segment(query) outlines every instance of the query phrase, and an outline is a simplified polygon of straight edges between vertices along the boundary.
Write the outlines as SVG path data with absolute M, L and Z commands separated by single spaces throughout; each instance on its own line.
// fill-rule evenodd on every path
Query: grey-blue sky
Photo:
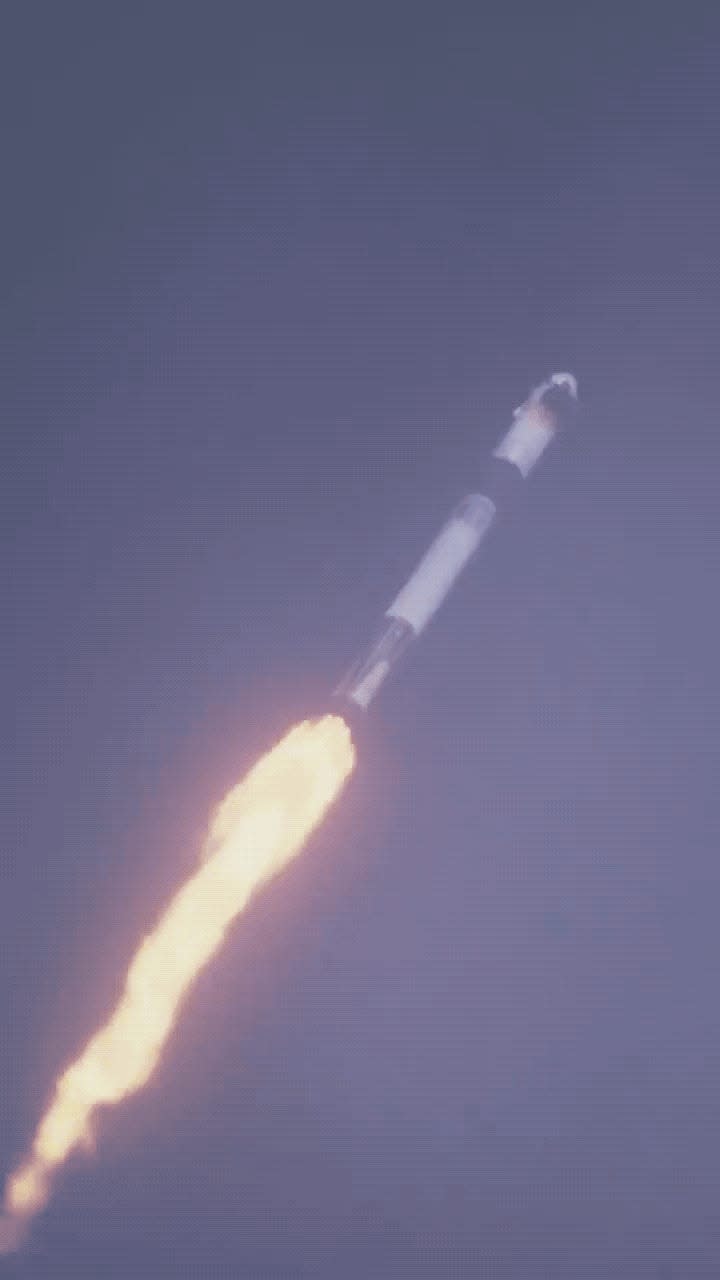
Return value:
M 718 189 L 715 19 L 574 13 L 406 4 L 340 14 L 329 6 L 156 5 L 110 16 L 91 6 L 8 6 L 3 16 L 4 263 L 3 656 L 0 690 L 5 715 L 1 1154 L 8 1167 L 28 1137 L 54 1073 L 106 1010 L 131 947 L 193 858 L 209 807 L 262 746 L 322 699 L 532 383 L 556 366 L 576 370 L 587 409 L 581 428 L 542 468 L 521 512 L 454 596 L 370 722 L 357 784 L 302 862 L 258 904 L 196 991 L 156 1082 L 102 1126 L 98 1159 L 69 1170 L 18 1276 L 476 1277 L 713 1277 L 720 1261 L 714 1215 L 718 1124 L 716 697 Z

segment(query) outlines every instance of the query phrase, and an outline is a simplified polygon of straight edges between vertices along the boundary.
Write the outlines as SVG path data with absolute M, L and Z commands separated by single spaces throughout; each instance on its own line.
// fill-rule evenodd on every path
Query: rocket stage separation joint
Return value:
M 494 451 L 483 487 L 461 501 L 387 611 L 382 628 L 370 646 L 337 687 L 334 694 L 355 709 L 366 710 L 388 676 L 437 611 L 460 574 L 475 554 L 491 528 L 501 507 L 507 504 L 534 468 L 560 428 L 567 424 L 577 407 L 578 383 L 571 373 L 555 373 L 531 392 L 527 400 L 514 412 L 511 426 Z

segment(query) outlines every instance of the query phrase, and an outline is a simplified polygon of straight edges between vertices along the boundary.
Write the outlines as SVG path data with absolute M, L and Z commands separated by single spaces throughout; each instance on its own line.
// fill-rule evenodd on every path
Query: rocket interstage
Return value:
M 571 373 L 556 373 L 532 391 L 527 400 L 514 412 L 511 426 L 494 451 L 481 490 L 465 497 L 458 505 L 386 612 L 382 628 L 365 653 L 336 688 L 335 695 L 355 707 L 366 710 L 389 674 L 397 666 L 409 647 L 431 620 L 465 567 L 477 552 L 501 510 L 511 502 L 515 492 L 520 489 L 558 432 L 571 418 L 577 405 L 578 383 Z

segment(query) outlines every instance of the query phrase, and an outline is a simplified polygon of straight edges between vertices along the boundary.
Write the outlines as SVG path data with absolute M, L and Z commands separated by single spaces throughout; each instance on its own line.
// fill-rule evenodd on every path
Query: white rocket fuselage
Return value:
M 512 425 L 493 453 L 491 467 L 482 492 L 470 494 L 461 501 L 387 611 L 383 628 L 364 656 L 354 666 L 335 691 L 336 695 L 348 701 L 356 708 L 367 709 L 386 678 L 412 642 L 425 628 L 468 563 L 475 554 L 492 526 L 501 507 L 530 474 L 575 406 L 578 385 L 572 374 L 558 373 L 540 385 L 514 413 Z

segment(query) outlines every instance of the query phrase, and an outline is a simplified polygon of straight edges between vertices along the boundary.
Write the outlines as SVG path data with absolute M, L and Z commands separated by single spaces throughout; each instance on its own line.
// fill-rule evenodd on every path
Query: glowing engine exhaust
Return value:
M 0 1252 L 19 1246 L 31 1218 L 48 1203 L 54 1174 L 75 1148 L 88 1143 L 94 1114 L 100 1106 L 116 1103 L 140 1089 L 149 1080 L 176 1022 L 180 1006 L 196 977 L 218 950 L 230 925 L 257 889 L 283 869 L 294 858 L 340 792 L 354 765 L 354 750 L 348 728 L 340 717 L 328 716 L 320 720 L 304 722 L 292 729 L 222 801 L 212 820 L 201 866 L 180 888 L 151 933 L 143 941 L 130 964 L 121 998 L 111 1016 L 57 1081 L 52 1099 L 38 1126 L 29 1154 L 8 1180 L 0 1224 Z

